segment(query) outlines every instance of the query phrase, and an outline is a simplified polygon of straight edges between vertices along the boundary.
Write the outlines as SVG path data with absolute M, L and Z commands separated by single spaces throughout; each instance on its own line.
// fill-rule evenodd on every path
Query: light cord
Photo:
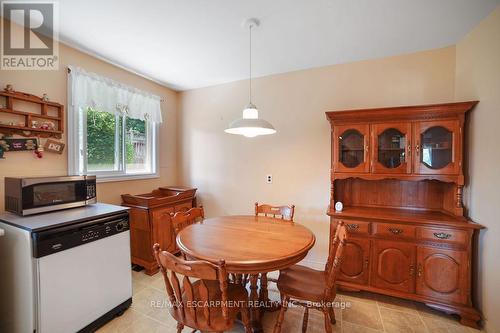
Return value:
M 252 102 L 252 29 L 253 25 L 251 24 L 250 23 L 249 30 L 249 97 L 250 105 Z

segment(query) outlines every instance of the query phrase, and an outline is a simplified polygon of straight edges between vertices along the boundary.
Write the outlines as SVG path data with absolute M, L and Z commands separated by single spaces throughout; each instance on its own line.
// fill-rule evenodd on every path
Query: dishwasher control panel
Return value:
M 128 213 L 118 215 L 74 224 L 32 234 L 33 252 L 33 257 L 38 258 L 45 256 L 108 237 L 129 230 L 129 224 Z

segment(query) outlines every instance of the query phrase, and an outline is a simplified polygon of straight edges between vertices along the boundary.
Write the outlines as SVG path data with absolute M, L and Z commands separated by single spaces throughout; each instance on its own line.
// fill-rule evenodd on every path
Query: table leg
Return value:
M 259 300 L 258 287 L 257 283 L 258 281 L 258 274 L 250 275 L 250 299 L 252 306 L 250 309 L 251 320 L 252 330 L 253 333 L 263 333 L 263 330 L 260 318 Z
M 265 307 L 262 308 L 262 311 L 274 312 L 280 309 L 280 307 L 279 303 L 271 301 L 268 296 L 268 284 L 267 273 L 261 273 L 261 281 L 260 279 L 261 286 L 260 284 L 261 292 L 260 297 L 262 304 L 265 304 Z
M 261 290 L 261 300 L 265 302 L 267 304 L 269 300 L 268 295 L 268 284 L 267 273 L 261 273 L 261 281 L 260 279 L 261 285 L 260 284 Z

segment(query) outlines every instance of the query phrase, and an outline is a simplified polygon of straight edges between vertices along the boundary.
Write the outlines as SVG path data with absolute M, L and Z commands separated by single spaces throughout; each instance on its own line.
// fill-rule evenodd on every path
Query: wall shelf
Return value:
M 11 136 L 16 134 L 24 137 L 33 136 L 49 138 L 50 137 L 60 139 L 64 131 L 64 106 L 58 103 L 44 100 L 45 99 L 29 94 L 20 92 L 8 91 L 1 91 L 0 98 L 5 100 L 5 107 L 0 107 L 0 115 L 11 115 L 17 117 L 21 116 L 25 119 L 16 122 L 12 121 L 8 123 L 0 122 L 0 133 Z M 15 109 L 14 106 L 17 102 L 26 103 L 34 103 L 39 112 L 31 112 L 19 110 L 17 105 Z M 38 127 L 33 127 L 32 121 L 42 119 L 54 123 L 55 129 L 45 129 Z M 53 111 L 55 115 L 49 114 L 49 109 Z M 18 124 L 25 124 L 23 126 Z

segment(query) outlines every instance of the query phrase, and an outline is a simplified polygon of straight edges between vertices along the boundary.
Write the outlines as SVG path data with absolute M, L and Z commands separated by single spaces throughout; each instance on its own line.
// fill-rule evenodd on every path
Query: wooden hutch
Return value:
M 343 111 L 325 113 L 331 125 L 331 194 L 329 211 L 331 229 L 335 228 L 337 221 L 343 220 L 348 227 L 350 236 L 338 283 L 341 288 L 351 290 L 364 290 L 422 302 L 431 307 L 446 312 L 460 315 L 462 324 L 476 328 L 481 317 L 472 302 L 473 271 L 478 234 L 482 226 L 471 221 L 465 216 L 462 201 L 462 192 L 464 184 L 463 163 L 465 113 L 473 108 L 477 101 L 457 103 Z M 339 201 L 343 203 L 344 209 L 340 212 L 335 211 L 334 204 Z
M 125 194 L 122 195 L 122 206 L 130 207 L 129 215 L 130 219 L 131 249 L 132 263 L 144 267 L 146 274 L 152 275 L 158 272 L 159 268 L 157 263 L 153 255 L 153 245 L 158 242 L 161 248 L 172 253 L 177 253 L 179 250 L 176 244 L 176 237 L 172 223 L 170 214 L 180 211 L 188 210 L 196 205 L 195 193 L 197 188 L 175 187 L 161 187 L 149 193 L 135 195 Z

